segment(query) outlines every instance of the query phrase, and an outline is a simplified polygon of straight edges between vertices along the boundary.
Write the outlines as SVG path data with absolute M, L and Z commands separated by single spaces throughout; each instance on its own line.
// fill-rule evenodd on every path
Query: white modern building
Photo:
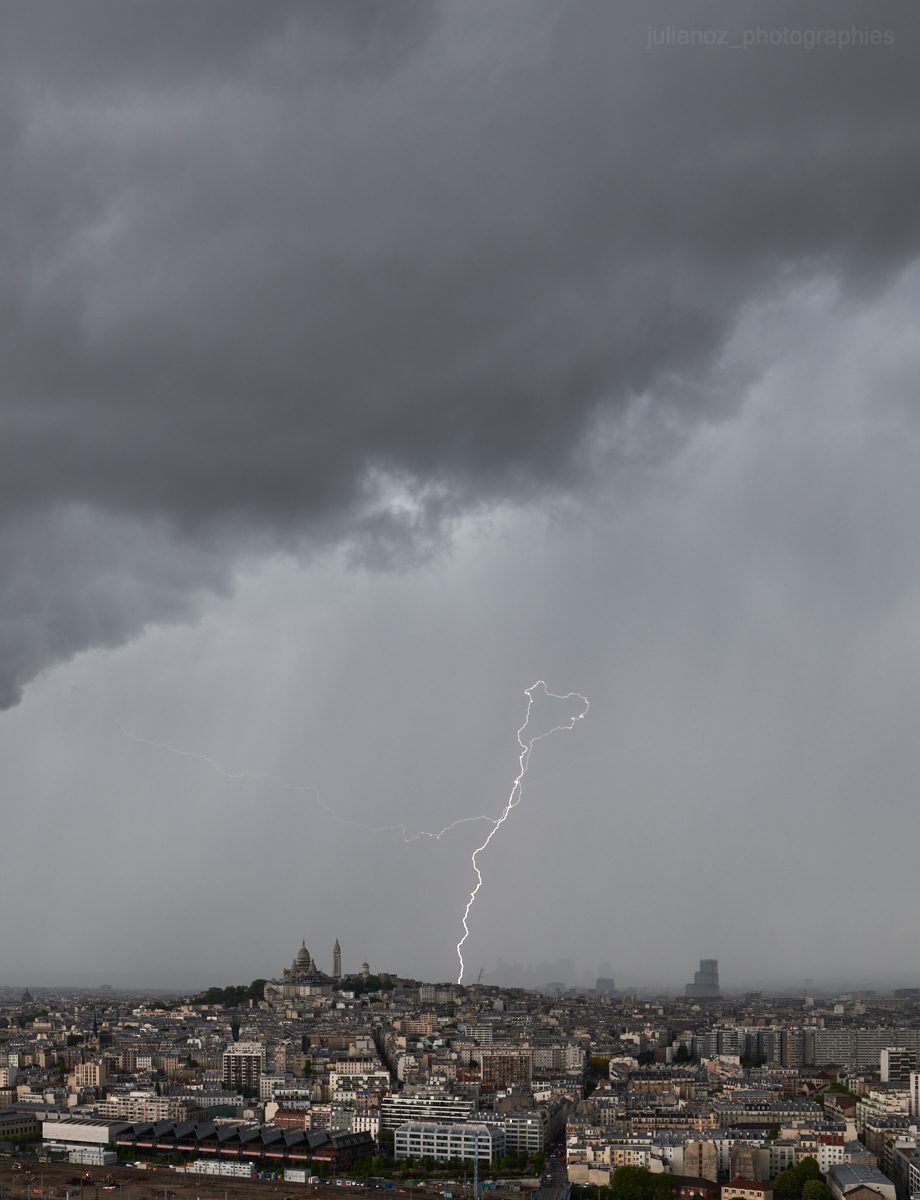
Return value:
M 406 1123 L 395 1130 L 394 1141 L 394 1153 L 397 1160 L 430 1158 L 442 1162 L 457 1160 L 491 1162 L 505 1154 L 505 1139 L 502 1130 L 485 1124 L 443 1124 L 435 1122 L 416 1121 Z
M 886 1047 L 880 1051 L 880 1078 L 882 1083 L 897 1082 L 907 1082 L 912 1072 L 917 1071 L 920 1060 L 917 1049 L 909 1047 Z
M 475 1111 L 475 1104 L 470 1098 L 440 1093 L 429 1092 L 412 1095 L 404 1093 L 383 1096 L 381 1103 L 381 1129 L 396 1129 L 407 1122 L 461 1122 L 467 1120 Z
M 197 1159 L 190 1163 L 184 1168 L 185 1172 L 194 1174 L 249 1179 L 254 1178 L 255 1172 L 253 1165 L 249 1162 L 232 1162 L 220 1160 Z
M 44 1142 L 51 1142 L 71 1146 L 105 1146 L 114 1145 L 116 1134 L 124 1127 L 125 1122 L 110 1122 L 87 1116 L 75 1116 L 62 1114 L 59 1118 L 54 1115 L 48 1115 L 41 1123 L 42 1138 Z
M 67 1149 L 67 1159 L 70 1164 L 101 1167 L 110 1166 L 117 1164 L 117 1153 L 113 1150 L 109 1150 L 101 1146 L 80 1146 Z M 56 1147 L 54 1143 L 45 1143 L 45 1149 L 52 1150 Z

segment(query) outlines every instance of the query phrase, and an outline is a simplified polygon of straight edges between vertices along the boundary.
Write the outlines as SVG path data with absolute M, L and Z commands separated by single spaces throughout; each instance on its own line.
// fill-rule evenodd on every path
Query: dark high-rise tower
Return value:
M 702 959 L 700 963 L 700 969 L 695 973 L 693 982 L 685 985 L 685 997 L 699 999 L 718 999 L 720 995 L 718 968 L 718 959 Z
M 342 976 L 341 949 L 338 939 L 336 939 L 333 950 L 333 962 L 332 977 L 337 980 L 341 980 Z

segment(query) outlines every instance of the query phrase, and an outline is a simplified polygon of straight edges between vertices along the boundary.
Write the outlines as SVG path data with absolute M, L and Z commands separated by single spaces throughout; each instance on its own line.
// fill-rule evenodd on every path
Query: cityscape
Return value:
M 543 992 L 490 985 L 482 976 L 467 985 L 409 980 L 362 963 L 354 971 L 338 938 L 314 956 L 304 940 L 276 978 L 189 995 L 131 995 L 104 988 L 0 994 L 0 1175 L 8 1195 L 76 1196 L 89 1185 L 144 1195 L 190 1196 L 250 1187 L 315 1193 L 348 1186 L 451 1197 L 477 1193 L 577 1197 L 651 1195 L 709 1200 L 908 1200 L 920 1193 L 920 989 L 785 996 L 723 991 L 717 959 L 704 958 L 681 994 L 659 997 L 623 993 L 609 976 L 590 987 Z

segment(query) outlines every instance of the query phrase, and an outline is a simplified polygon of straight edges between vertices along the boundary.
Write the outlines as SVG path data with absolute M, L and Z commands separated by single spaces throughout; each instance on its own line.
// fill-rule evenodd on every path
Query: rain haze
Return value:
M 920 158 L 919 9 L 912 3 L 733 3 L 283 0 L 83 0 L 77 4 L 7 3 L 0 12 L 0 746 L 4 861 L 0 982 L 193 988 L 276 976 L 303 939 L 327 971 L 337 936 L 345 964 L 438 981 L 456 978 L 462 913 L 477 879 L 470 858 L 512 797 L 517 801 L 478 860 L 484 881 L 470 912 L 465 969 L 496 983 L 613 973 L 619 985 L 682 988 L 703 956 L 719 958 L 723 988 L 920 984 L 916 883 L 920 688 L 920 339 Z M 525 738 L 564 726 L 533 745 L 520 795 L 513 797 L 530 684 L 589 700 L 585 715 L 538 689 Z

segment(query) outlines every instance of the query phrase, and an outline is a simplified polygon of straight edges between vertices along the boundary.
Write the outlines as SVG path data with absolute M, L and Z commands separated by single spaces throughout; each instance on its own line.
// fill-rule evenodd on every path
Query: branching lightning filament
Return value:
M 527 705 L 524 722 L 517 732 L 518 754 L 518 772 L 503 810 L 497 818 L 484 814 L 458 818 L 436 831 L 418 830 L 411 832 L 407 824 L 371 825 L 359 820 L 342 816 L 327 804 L 313 784 L 295 783 L 270 773 L 228 770 L 217 761 L 208 755 L 144 737 L 128 729 L 109 711 L 109 718 L 122 735 L 132 741 L 176 756 L 200 762 L 227 780 L 269 784 L 283 791 L 312 795 L 316 804 L 335 822 L 374 833 L 399 833 L 406 844 L 425 838 L 438 840 L 459 826 L 467 823 L 486 822 L 491 826 L 485 840 L 473 851 L 471 859 L 476 881 L 467 901 L 461 920 L 463 933 L 455 948 L 460 963 L 458 983 L 462 983 L 464 971 L 462 948 L 470 934 L 468 918 L 484 882 L 478 860 L 521 799 L 524 776 L 527 772 L 533 745 L 557 732 L 570 731 L 588 713 L 589 701 L 581 693 L 573 692 L 560 695 L 548 691 L 544 680 L 538 680 L 525 690 Z M 551 699 L 576 702 L 578 709 L 566 722 L 525 740 L 537 692 Z M 86 690 L 72 685 L 71 690 L 82 692 Z
M 229 771 L 211 757 L 202 753 L 188 750 L 141 736 L 128 729 L 115 717 L 111 716 L 112 722 L 125 737 L 139 744 L 165 751 L 175 756 L 192 759 L 203 763 L 223 777 L 234 782 L 244 781 L 269 784 L 283 791 L 314 795 L 315 802 L 330 818 L 338 823 L 374 833 L 399 832 L 406 844 L 425 838 L 438 840 L 461 824 L 483 821 L 490 822 L 494 819 L 484 814 L 456 819 L 438 831 L 418 830 L 410 833 L 407 824 L 397 824 L 374 826 L 352 818 L 341 816 L 323 799 L 315 785 L 295 783 L 269 773 L 237 772 Z
M 459 964 L 458 984 L 462 982 L 465 967 L 462 952 L 462 948 L 470 933 L 468 922 L 469 915 L 483 883 L 483 879 L 478 863 L 478 856 L 486 849 L 500 827 L 505 822 L 513 808 L 520 802 L 524 777 L 527 772 L 532 749 L 536 742 L 542 740 L 556 732 L 572 730 L 577 722 L 587 714 L 589 707 L 587 698 L 576 692 L 559 695 L 549 692 L 543 680 L 539 680 L 524 690 L 528 700 L 524 722 L 517 732 L 517 740 L 521 750 L 518 759 L 519 769 L 503 812 L 493 820 L 492 827 L 483 843 L 473 851 L 471 860 L 476 876 L 476 882 L 469 896 L 462 919 L 463 933 L 456 947 Z M 547 697 L 560 700 L 578 700 L 583 707 L 563 725 L 556 726 L 525 741 L 523 736 L 528 728 L 534 701 L 534 693 L 540 689 Z

